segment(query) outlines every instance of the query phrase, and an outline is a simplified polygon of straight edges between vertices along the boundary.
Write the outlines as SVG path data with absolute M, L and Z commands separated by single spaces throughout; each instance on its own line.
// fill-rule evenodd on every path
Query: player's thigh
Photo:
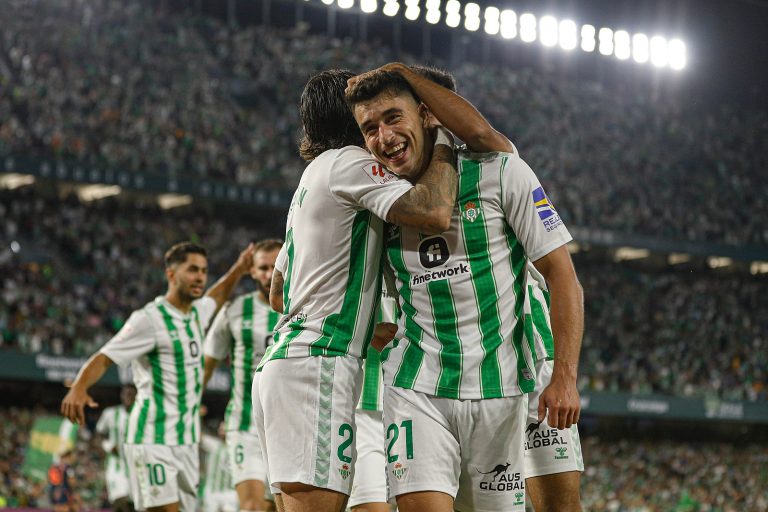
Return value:
M 231 463 L 232 481 L 235 485 L 247 481 L 266 481 L 266 469 L 263 458 L 261 445 L 257 434 L 253 432 L 241 431 L 228 431 L 226 434 L 226 445 Z
M 279 496 L 282 512 L 344 512 L 348 499 L 348 495 L 333 490 L 316 487 L 300 483 L 283 483 L 281 486 L 281 492 Z
M 382 415 L 380 411 L 359 410 L 355 411 L 357 459 L 355 466 L 355 473 L 349 503 L 349 507 L 360 512 L 376 510 L 376 504 L 379 504 L 379 510 L 389 510 L 387 502 L 386 461 L 384 450 L 384 429 Z M 360 506 L 367 503 L 367 507 Z
M 175 458 L 170 447 L 157 445 L 125 445 L 125 453 L 130 466 L 131 482 L 131 489 L 135 507 L 140 510 L 161 507 L 180 502 L 180 493 L 178 477 L 178 462 Z
M 434 491 L 419 491 L 402 494 L 397 497 L 398 512 L 420 512 L 424 511 L 437 512 L 454 512 L 454 500 L 453 496 L 442 492 Z
M 580 491 L 580 481 L 581 471 L 570 471 L 569 472 L 559 473 L 528 478 L 526 480 L 527 491 L 536 512 L 581 512 Z
M 359 396 L 362 373 L 360 360 L 346 357 L 309 357 L 270 361 L 265 365 L 259 378 L 258 391 L 264 419 L 264 436 L 262 440 L 267 461 L 268 477 L 273 492 L 280 492 L 281 484 L 294 482 L 349 495 L 354 471 L 354 461 L 356 457 L 354 412 Z
M 490 511 L 523 512 L 525 508 L 525 490 L 523 438 L 526 414 L 527 398 L 522 396 L 466 401 L 462 403 L 463 412 L 457 415 L 457 422 L 461 422 L 460 437 L 462 455 L 460 488 L 456 497 L 455 508 L 459 511 Z
M 235 489 L 242 509 L 247 510 L 263 510 L 265 507 L 265 495 L 266 485 L 263 481 L 257 480 L 243 480 L 235 485 Z
M 577 425 L 573 425 L 567 429 L 559 430 L 549 425 L 546 418 L 539 424 L 538 419 L 538 403 L 540 394 L 551 380 L 552 366 L 552 361 L 539 360 L 537 364 L 537 385 L 533 392 L 529 394 L 529 399 L 525 435 L 525 472 L 526 478 L 576 471 L 581 472 L 584 468 L 580 439 Z
M 387 462 L 387 479 L 391 496 L 398 496 L 408 493 L 435 491 L 455 497 L 459 485 L 460 463 L 460 446 L 449 417 L 452 401 L 434 397 L 408 389 L 386 386 L 384 394 L 385 454 Z

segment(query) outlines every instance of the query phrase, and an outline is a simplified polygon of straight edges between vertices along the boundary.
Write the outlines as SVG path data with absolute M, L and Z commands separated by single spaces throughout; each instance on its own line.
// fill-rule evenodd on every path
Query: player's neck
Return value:
M 259 301 L 267 305 L 269 305 L 269 298 L 265 295 L 263 291 L 260 290 L 256 292 L 256 296 Z
M 185 300 L 176 292 L 170 289 L 165 296 L 166 300 L 173 306 L 184 314 L 188 314 L 192 308 L 192 301 Z

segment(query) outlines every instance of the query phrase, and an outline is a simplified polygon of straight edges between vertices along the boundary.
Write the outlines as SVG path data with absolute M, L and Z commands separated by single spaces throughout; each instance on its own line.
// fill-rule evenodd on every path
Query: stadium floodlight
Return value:
M 596 31 L 594 26 L 588 24 L 582 25 L 581 34 L 581 49 L 586 52 L 593 52 L 596 46 L 595 35 Z
M 609 28 L 601 28 L 598 34 L 599 46 L 599 52 L 603 55 L 607 56 L 613 54 L 613 30 Z
M 376 12 L 378 6 L 376 0 L 361 0 L 360 5 L 361 11 L 368 14 Z
M 458 27 L 461 21 L 461 17 L 460 13 L 461 5 L 458 0 L 448 0 L 445 7 L 446 13 L 446 24 L 450 27 L 454 28 Z
M 491 6 L 485 9 L 484 16 L 485 24 L 484 29 L 487 34 L 491 35 L 495 35 L 499 33 L 500 25 L 499 21 L 500 13 L 499 8 Z
M 529 13 L 525 13 L 520 16 L 520 37 L 523 42 L 530 43 L 536 40 L 536 18 L 533 14 Z
M 658 36 L 653 36 L 650 41 L 650 54 L 652 65 L 659 67 L 665 67 L 668 63 L 668 48 L 667 41 L 664 37 Z
M 406 9 L 405 13 L 405 17 L 409 20 L 413 21 L 417 20 L 420 14 L 419 0 L 405 0 Z
M 11 251 L 16 254 L 20 253 L 21 247 L 19 243 L 19 242 L 14 240 L 14 241 L 11 242 L 10 247 Z
M 391 17 L 395 16 L 398 12 L 400 6 L 397 0 L 385 0 L 385 3 L 383 9 L 384 14 Z
M 501 29 L 501 34 L 503 38 L 507 39 L 511 39 L 517 37 L 517 16 L 514 10 L 505 9 L 500 13 Z
M 644 248 L 624 247 L 620 247 L 615 250 L 614 256 L 614 260 L 618 262 L 623 261 L 627 261 L 648 258 L 650 255 L 650 250 Z
M 683 69 L 686 65 L 687 61 L 686 48 L 684 42 L 678 39 L 673 39 L 669 41 L 668 48 L 669 64 L 672 69 L 678 70 Z
M 559 25 L 559 39 L 560 47 L 565 50 L 573 50 L 577 45 L 577 27 L 574 21 L 566 19 L 561 21 Z
M 321 0 L 323 4 L 324 4 L 329 6 L 333 4 L 334 0 Z
M 157 198 L 157 202 L 161 209 L 166 210 L 183 206 L 193 203 L 193 196 L 181 194 L 167 193 L 165 194 L 160 194 Z
M 649 56 L 649 41 L 647 36 L 642 33 L 633 34 L 632 43 L 632 49 L 633 59 L 638 63 L 644 63 L 648 62 Z
M 631 54 L 630 40 L 630 36 L 628 32 L 623 30 L 619 30 L 614 33 L 614 53 L 616 57 L 620 60 L 626 60 L 630 58 Z
M 13 190 L 25 186 L 35 184 L 35 177 L 31 175 L 15 173 L 6 174 L 0 175 L 0 189 L 6 189 Z
M 713 257 L 708 257 L 707 262 L 708 266 L 713 269 L 722 268 L 730 266 L 733 264 L 733 260 L 728 257 Z
M 468 2 L 465 6 L 464 10 L 465 20 L 465 28 L 469 31 L 478 31 L 480 24 L 480 6 L 476 3 L 472 2 Z
M 686 263 L 691 261 L 691 255 L 684 253 L 672 253 L 668 255 L 668 263 L 671 265 L 676 265 Z
M 768 273 L 768 262 L 760 261 L 753 261 L 750 266 L 750 271 L 752 275 L 762 274 L 764 273 Z
M 121 187 L 116 185 L 110 185 L 94 184 L 92 185 L 85 185 L 77 187 L 77 194 L 81 202 L 90 202 L 102 199 L 108 197 L 120 194 L 122 191 Z
M 543 46 L 551 47 L 556 46 L 558 42 L 558 22 L 553 16 L 543 16 L 539 21 L 539 38 Z
M 441 15 L 440 7 L 441 3 L 441 0 L 426 0 L 426 7 L 427 11 L 425 17 L 427 22 L 431 24 L 435 24 L 439 23 Z
M 354 6 L 354 0 L 338 0 L 338 4 L 339 8 L 346 9 L 348 9 Z

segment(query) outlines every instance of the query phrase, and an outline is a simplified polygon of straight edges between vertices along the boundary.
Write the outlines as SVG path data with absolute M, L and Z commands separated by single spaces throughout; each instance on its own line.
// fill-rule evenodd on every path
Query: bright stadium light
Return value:
M 679 70 L 685 68 L 687 61 L 686 48 L 684 42 L 678 39 L 673 39 L 669 41 L 668 50 L 669 64 L 672 69 Z
M 32 175 L 13 173 L 0 175 L 0 189 L 7 189 L 11 190 L 25 186 L 30 185 L 35 183 L 35 177 Z
M 500 25 L 499 20 L 500 12 L 498 8 L 492 6 L 486 8 L 484 14 L 484 18 L 485 22 L 484 29 L 487 34 L 491 35 L 495 35 L 499 33 Z
M 393 17 L 398 13 L 399 9 L 399 3 L 395 0 L 386 0 L 383 9 L 383 13 L 388 16 Z
M 633 34 L 632 43 L 632 49 L 633 59 L 638 63 L 644 63 L 648 62 L 649 56 L 649 41 L 647 36 L 642 33 Z
M 425 17 L 427 22 L 431 24 L 435 24 L 439 23 L 441 15 L 440 7 L 441 3 L 441 0 L 426 0 L 426 7 L 427 11 Z
M 614 53 L 616 57 L 620 60 L 626 60 L 630 58 L 631 52 L 630 41 L 630 37 L 628 32 L 623 30 L 619 30 L 614 33 Z
M 517 16 L 515 11 L 506 9 L 502 11 L 500 15 L 501 25 L 501 34 L 503 38 L 507 39 L 511 39 L 517 37 Z
M 650 54 L 652 65 L 659 67 L 663 67 L 667 65 L 668 61 L 668 47 L 666 39 L 660 36 L 653 36 L 650 41 Z
M 418 19 L 420 12 L 419 4 L 419 0 L 405 0 L 406 7 L 405 16 L 408 20 L 414 21 Z
M 465 5 L 464 11 L 465 19 L 465 28 L 470 31 L 478 31 L 480 24 L 480 6 L 476 3 L 470 2 Z
M 361 10 L 365 13 L 372 13 L 376 12 L 378 6 L 376 0 L 361 0 L 360 6 Z
M 354 0 L 338 0 L 338 6 L 343 9 L 348 9 L 354 6 Z
M 528 43 L 532 42 L 536 40 L 536 18 L 533 14 L 529 13 L 525 13 L 520 16 L 520 36 L 522 41 Z
M 596 44 L 595 39 L 595 27 L 591 25 L 587 24 L 582 26 L 581 33 L 581 49 L 586 52 L 594 52 Z
M 539 26 L 539 37 L 542 45 L 549 47 L 556 46 L 558 42 L 558 22 L 553 16 L 545 16 L 540 19 Z
M 322 4 L 323 3 L 326 5 L 332 5 L 334 0 L 322 0 Z
M 598 34 L 599 44 L 599 52 L 603 55 L 607 56 L 613 54 L 613 33 L 612 29 L 608 28 L 601 28 Z
M 458 0 L 448 0 L 445 7 L 446 11 L 446 24 L 450 27 L 454 28 L 458 27 L 461 21 L 461 17 L 460 13 L 461 5 Z
M 560 47 L 565 50 L 573 50 L 577 45 L 577 27 L 574 21 L 565 19 L 561 21 L 559 25 L 559 39 Z

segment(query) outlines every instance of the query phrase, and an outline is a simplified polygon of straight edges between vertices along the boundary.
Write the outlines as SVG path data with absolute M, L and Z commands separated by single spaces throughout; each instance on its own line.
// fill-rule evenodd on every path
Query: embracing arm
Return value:
M 269 299 L 271 308 L 278 313 L 284 313 L 283 294 L 284 282 L 282 273 L 275 269 L 273 273 Z

